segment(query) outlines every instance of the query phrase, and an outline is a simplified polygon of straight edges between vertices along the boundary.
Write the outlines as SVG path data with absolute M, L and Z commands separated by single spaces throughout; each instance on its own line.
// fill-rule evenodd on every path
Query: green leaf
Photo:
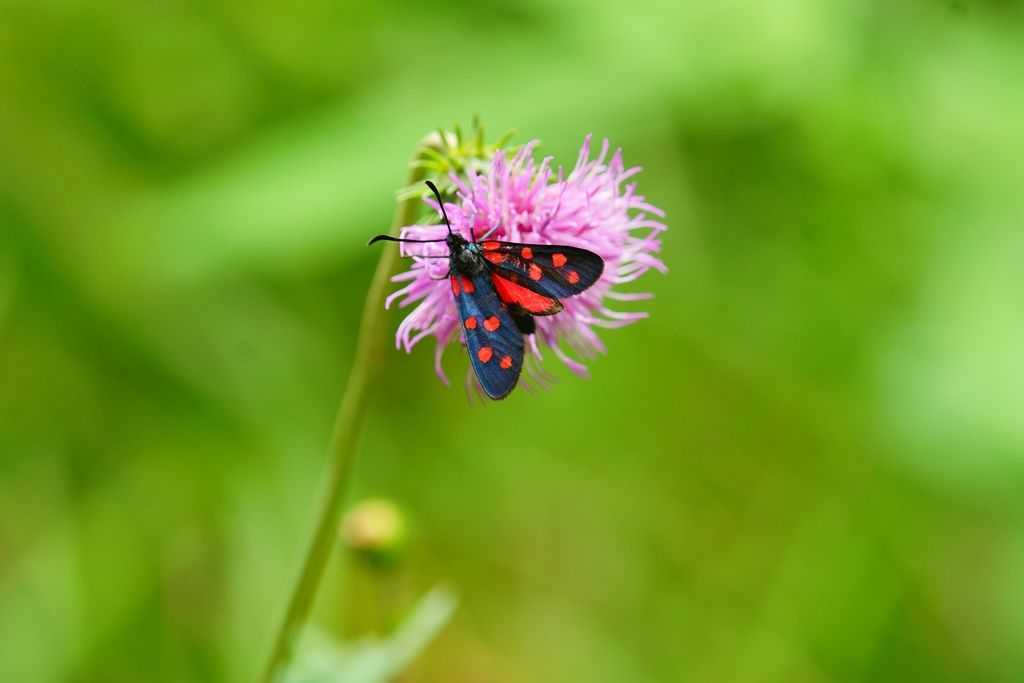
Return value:
M 339 643 L 323 632 L 313 632 L 307 639 L 296 660 L 283 676 L 284 683 L 386 683 L 402 672 L 425 648 L 451 618 L 457 602 L 456 596 L 447 588 L 438 586 L 426 593 L 392 634 L 384 638 L 365 638 L 353 642 Z
M 509 142 L 516 133 L 517 129 L 515 128 L 511 128 L 501 135 L 493 145 L 497 148 L 504 148 L 507 143 Z

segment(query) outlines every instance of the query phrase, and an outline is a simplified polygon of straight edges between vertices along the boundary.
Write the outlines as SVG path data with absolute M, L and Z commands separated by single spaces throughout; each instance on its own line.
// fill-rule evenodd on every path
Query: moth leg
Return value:
M 501 223 L 497 223 L 491 227 L 480 237 L 478 241 L 481 242 L 486 240 L 497 230 Z

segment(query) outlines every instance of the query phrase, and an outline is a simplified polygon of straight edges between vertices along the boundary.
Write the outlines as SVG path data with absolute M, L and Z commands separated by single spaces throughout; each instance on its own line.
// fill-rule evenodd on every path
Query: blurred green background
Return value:
M 627 164 L 643 165 L 639 191 L 668 212 L 663 256 L 671 273 L 647 275 L 633 289 L 654 292 L 650 320 L 602 335 L 609 348 L 586 382 L 547 362 L 562 381 L 553 391 L 470 406 L 460 385 L 466 360 L 449 354 L 450 390 L 435 379 L 429 343 L 409 355 L 392 350 L 363 434 L 352 497 L 387 496 L 403 507 L 413 530 L 405 555 L 386 576 L 371 577 L 336 552 L 316 611 L 317 624 L 352 637 L 378 628 L 439 580 L 461 596 L 456 615 L 402 680 L 463 682 L 780 681 L 1015 681 L 1024 671 L 1024 105 L 1024 8 L 1008 1 L 915 1 L 473 2 L 341 4 L 329 0 L 32 2 L 0 1 L 0 681 L 246 681 L 255 670 L 296 570 L 333 416 L 351 365 L 356 326 L 377 254 L 364 241 L 387 227 L 408 157 L 421 134 L 479 113 L 493 135 L 512 127 L 570 166 L 586 132 L 623 147 Z

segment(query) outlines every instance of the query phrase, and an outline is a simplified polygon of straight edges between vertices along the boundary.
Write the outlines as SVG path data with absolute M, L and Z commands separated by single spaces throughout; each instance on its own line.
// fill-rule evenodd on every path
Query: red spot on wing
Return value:
M 493 355 L 493 351 L 491 347 L 485 346 L 479 349 L 477 353 L 478 358 L 481 362 L 486 363 L 491 359 Z
M 570 271 L 567 275 L 567 279 L 570 284 L 576 284 L 579 282 L 580 278 L 579 274 L 575 271 Z
M 496 241 L 486 241 L 481 244 L 482 249 L 485 251 L 494 251 L 500 248 L 500 242 Z
M 452 292 L 455 297 L 459 296 L 461 292 L 460 293 L 460 288 L 458 282 L 458 278 L 454 276 L 450 278 L 451 282 Z
M 483 255 L 486 259 L 495 264 L 499 264 L 503 262 L 507 257 L 503 254 L 498 252 L 490 251 L 485 251 Z
M 513 363 L 512 359 L 510 355 L 505 355 L 500 361 L 500 366 L 504 369 L 510 369 Z
M 566 255 L 559 253 L 553 253 L 551 257 L 553 265 L 558 268 L 562 267 L 567 261 Z
M 494 273 L 492 277 L 492 281 L 499 296 L 505 304 L 517 304 L 523 307 L 527 312 L 537 314 L 551 314 L 561 310 L 561 306 L 557 300 L 539 294 Z
M 527 260 L 532 259 L 533 255 L 532 247 L 527 246 L 522 248 L 521 253 L 522 258 Z
M 471 330 L 476 329 L 477 325 L 477 319 L 473 316 L 469 316 L 465 321 L 464 325 L 467 329 Z
M 543 273 L 540 267 L 536 263 L 531 263 L 528 270 L 528 274 L 530 278 L 535 281 L 539 281 L 542 277 Z
M 485 320 L 483 324 L 485 329 L 489 332 L 493 332 L 500 327 L 500 323 L 499 319 L 495 316 L 491 316 Z
M 463 290 L 468 294 L 472 294 L 475 290 L 475 286 L 472 280 L 465 276 L 461 276 L 461 285 Z

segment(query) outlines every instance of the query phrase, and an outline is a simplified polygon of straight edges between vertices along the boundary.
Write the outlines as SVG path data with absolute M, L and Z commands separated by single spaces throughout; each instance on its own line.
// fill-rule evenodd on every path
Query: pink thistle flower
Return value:
M 581 294 L 561 300 L 566 308 L 556 315 L 536 317 L 536 334 L 526 336 L 526 354 L 532 376 L 543 387 L 546 376 L 540 368 L 541 346 L 546 346 L 575 373 L 586 378 L 588 370 L 581 360 L 590 360 L 606 350 L 595 329 L 621 327 L 648 316 L 646 312 L 624 312 L 610 308 L 611 303 L 650 299 L 651 294 L 618 292 L 617 287 L 635 280 L 652 268 L 666 273 L 666 266 L 655 256 L 661 249 L 660 233 L 667 227 L 653 217 L 664 217 L 663 211 L 645 202 L 635 191 L 635 182 L 622 185 L 642 169 L 624 167 L 620 148 L 608 159 L 609 145 L 606 139 L 596 160 L 590 158 L 590 135 L 584 141 L 574 168 L 566 178 L 560 165 L 555 173 L 547 156 L 537 165 L 532 154 L 539 142 L 535 140 L 517 150 L 509 161 L 502 150 L 497 150 L 489 167 L 464 179 L 452 174 L 457 202 L 444 204 L 454 230 L 468 239 L 488 233 L 488 239 L 521 243 L 571 245 L 593 251 L 606 261 L 602 278 Z M 410 268 L 391 279 L 404 285 L 386 299 L 385 308 L 397 300 L 402 308 L 419 303 L 399 326 L 396 335 L 396 346 L 410 352 L 417 343 L 430 336 L 436 339 L 435 370 L 446 386 L 448 382 L 441 367 L 442 354 L 451 342 L 464 340 L 447 274 L 447 247 L 443 244 L 400 244 L 402 255 L 413 257 Z M 448 233 L 444 224 L 403 226 L 399 236 L 414 239 L 440 239 Z M 436 212 L 439 208 L 433 199 L 424 199 Z M 580 359 L 572 358 L 563 345 Z

